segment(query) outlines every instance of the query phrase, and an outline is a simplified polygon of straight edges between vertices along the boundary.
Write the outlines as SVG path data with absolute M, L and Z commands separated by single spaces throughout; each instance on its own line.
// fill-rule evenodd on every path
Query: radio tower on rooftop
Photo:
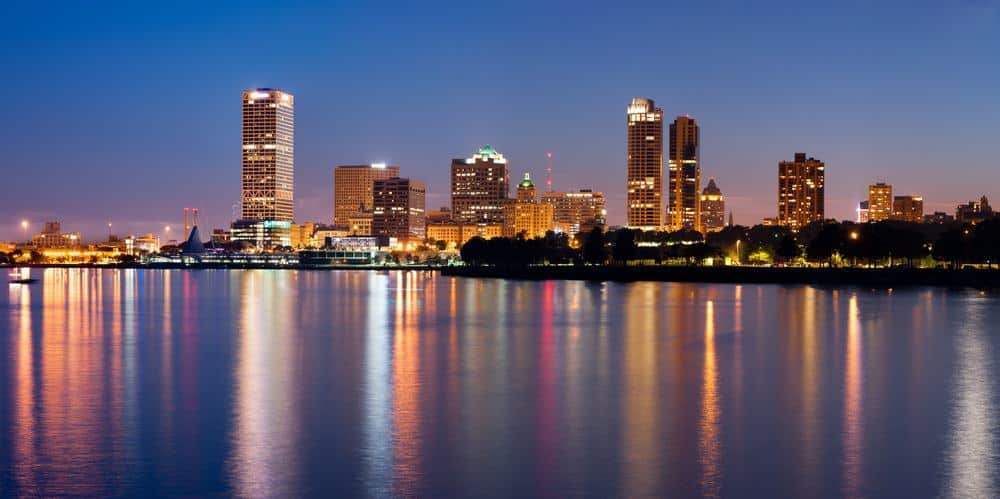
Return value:
M 546 170 L 547 174 L 546 182 L 547 190 L 548 192 L 552 192 L 552 178 L 553 160 L 553 156 L 552 152 L 546 152 L 547 160 L 547 166 Z

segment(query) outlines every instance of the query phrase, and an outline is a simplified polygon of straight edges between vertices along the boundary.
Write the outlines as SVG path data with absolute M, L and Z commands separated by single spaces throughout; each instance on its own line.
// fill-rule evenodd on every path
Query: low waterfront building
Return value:
M 45 222 L 42 232 L 32 236 L 32 245 L 38 248 L 67 249 L 72 248 L 80 248 L 82 244 L 82 239 L 80 233 L 76 232 L 62 233 L 60 222 L 55 221 Z
M 299 249 L 309 247 L 312 245 L 312 237 L 317 225 L 316 223 L 306 223 L 300 224 L 292 223 L 290 227 L 290 241 L 293 249 Z
M 291 247 L 291 222 L 272 220 L 238 220 L 232 223 L 230 234 L 231 242 L 247 242 L 260 250 L 267 250 L 279 247 Z
M 593 191 L 589 189 L 582 189 L 575 192 L 546 192 L 542 194 L 541 203 L 553 206 L 553 226 L 555 230 L 573 236 L 581 232 L 589 232 L 595 227 L 605 227 L 607 214 L 605 198 L 602 192 Z
M 457 248 L 474 237 L 480 237 L 486 239 L 490 239 L 503 236 L 503 226 L 499 224 L 465 224 L 453 221 L 443 222 L 429 223 L 427 226 L 427 238 L 436 241 L 444 241 L 451 247 Z
M 160 245 L 160 239 L 150 232 L 143 236 L 130 236 L 124 240 L 125 246 L 125 252 L 130 255 L 149 254 L 159 251 Z

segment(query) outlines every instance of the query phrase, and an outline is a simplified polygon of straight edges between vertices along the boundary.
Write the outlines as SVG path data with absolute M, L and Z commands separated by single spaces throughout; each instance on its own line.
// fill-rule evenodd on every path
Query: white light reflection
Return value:
M 948 469 L 944 495 L 948 497 L 965 498 L 978 498 L 997 497 L 1000 492 L 996 490 L 998 459 L 996 444 L 997 436 L 993 378 L 997 367 L 992 360 L 988 338 L 990 330 L 983 319 L 983 302 L 980 298 L 969 301 L 965 315 L 967 321 L 957 332 L 957 355 L 956 376 L 954 380 L 951 428 L 946 458 Z

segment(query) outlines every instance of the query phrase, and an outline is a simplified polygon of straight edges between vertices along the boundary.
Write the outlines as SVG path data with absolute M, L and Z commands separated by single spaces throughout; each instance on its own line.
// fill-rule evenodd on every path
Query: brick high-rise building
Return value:
M 275 89 L 257 89 L 242 91 L 242 147 L 241 218 L 247 220 L 270 220 L 290 222 L 294 220 L 294 99 L 292 95 Z
M 663 178 L 663 110 L 656 107 L 653 100 L 641 98 L 633 98 L 627 109 L 627 169 L 626 173 L 627 203 L 627 223 L 629 227 L 650 230 L 660 229 L 663 225 Z
M 825 163 L 814 158 L 807 158 L 806 153 L 796 153 L 794 161 L 781 161 L 778 165 L 778 209 L 777 224 L 789 227 L 793 230 L 797 230 L 812 222 L 824 220 L 825 214 Z

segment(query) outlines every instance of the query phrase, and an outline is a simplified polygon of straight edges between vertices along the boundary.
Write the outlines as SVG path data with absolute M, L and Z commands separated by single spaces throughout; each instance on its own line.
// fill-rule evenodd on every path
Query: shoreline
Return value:
M 854 286 L 881 288 L 924 286 L 987 289 L 1000 288 L 1000 269 L 962 269 L 876 268 L 842 268 L 722 266 L 718 267 L 686 266 L 510 266 L 435 266 L 423 265 L 401 266 L 325 265 L 213 264 L 36 264 L 0 265 L 0 268 L 128 270 L 219 270 L 398 271 L 436 271 L 448 277 L 524 280 L 573 280 L 611 282 L 676 282 L 734 284 L 764 284 Z
M 515 279 L 520 280 L 574 280 L 616 282 L 636 282 L 640 281 L 742 284 L 767 284 L 853 286 L 880 288 L 923 286 L 948 287 L 968 287 L 980 289 L 1000 288 L 1000 270 L 974 269 L 922 269 L 906 268 L 884 269 L 845 268 L 765 267 L 733 266 L 720 267 L 672 266 L 540 266 L 518 267 L 468 267 L 441 268 L 441 275 L 455 277 Z

